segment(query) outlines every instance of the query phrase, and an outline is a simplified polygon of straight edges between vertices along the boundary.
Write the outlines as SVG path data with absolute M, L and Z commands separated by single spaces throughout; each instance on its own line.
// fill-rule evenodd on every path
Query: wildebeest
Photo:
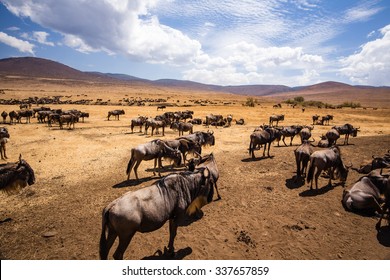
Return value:
M 161 128 L 162 128 L 162 136 L 166 135 L 165 134 L 165 128 L 167 124 L 166 120 L 162 119 L 161 120 L 154 118 L 148 118 L 145 122 L 145 133 L 146 135 L 149 127 L 151 128 L 151 136 L 153 136 L 154 132 L 154 130 L 156 130 L 156 134 L 158 134 L 158 129 Z
M 216 115 L 210 114 L 205 117 L 205 124 L 208 128 L 212 123 L 214 123 L 216 127 L 218 123 L 222 120 L 223 120 L 223 116 L 221 115 Z
M 192 140 L 184 138 L 178 138 L 180 139 L 170 140 L 166 140 L 165 143 L 170 147 L 173 149 L 176 149 L 180 151 L 182 155 L 183 160 L 183 164 L 185 167 L 186 163 L 186 158 L 188 153 L 199 154 L 201 154 L 201 145 L 198 143 Z
M 7 119 L 8 113 L 4 111 L 1 113 L 1 117 L 3 118 L 3 123 L 7 122 L 6 121 L 6 117 Z
M 274 128 L 266 128 L 262 131 L 253 132 L 250 136 L 249 155 L 250 153 L 252 157 L 254 160 L 255 156 L 254 151 L 256 147 L 260 145 L 264 145 L 263 156 L 264 158 L 265 156 L 265 151 L 268 143 L 268 148 L 267 153 L 269 158 L 270 156 L 269 152 L 271 144 L 275 139 L 280 139 L 281 135 L 279 130 Z
M 20 110 L 16 113 L 18 113 L 18 122 L 21 123 L 21 119 L 24 118 L 26 118 L 26 123 L 30 123 L 30 120 L 33 115 L 33 111 L 31 110 Z
M 339 147 L 338 146 L 334 146 L 328 149 L 316 151 L 311 154 L 310 159 L 310 166 L 307 177 L 307 182 L 310 183 L 310 189 L 312 189 L 313 181 L 313 174 L 315 178 L 316 189 L 318 190 L 318 178 L 323 170 L 327 170 L 329 175 L 329 181 L 328 185 L 331 186 L 331 181 L 334 176 L 336 170 L 339 175 L 340 181 L 344 184 L 346 180 L 348 175 L 348 167 L 343 164 Z M 314 173 L 315 169 L 316 171 L 315 176 Z
M 164 105 L 159 105 L 161 106 L 157 106 L 157 111 L 161 109 L 162 110 L 163 110 L 167 107 Z
M 119 243 L 117 249 L 113 255 L 114 259 L 123 259 L 123 255 L 136 232 L 142 233 L 155 231 L 160 228 L 169 220 L 169 240 L 167 248 L 163 251 L 174 256 L 174 241 L 178 227 L 187 223 L 189 217 L 195 212 L 199 211 L 202 206 L 212 201 L 213 193 L 213 182 L 210 172 L 207 168 L 203 168 L 194 172 L 186 172 L 171 174 L 159 180 L 147 187 L 134 191 L 127 192 L 121 197 L 115 200 L 105 207 L 102 213 L 102 230 L 100 240 L 100 259 L 107 259 L 109 251 L 117 237 L 119 237 Z
M 140 116 L 131 120 L 131 131 L 133 134 L 133 130 L 135 126 L 139 126 L 139 130 L 140 134 L 142 131 L 142 127 L 145 123 L 147 119 L 148 118 L 144 116 Z
M 236 120 L 236 125 L 244 125 L 245 123 L 244 119 L 242 118 L 238 120 Z
M 329 147 L 329 142 L 326 136 L 325 135 L 321 135 L 320 137 L 320 141 L 319 141 L 317 146 L 320 147 L 324 148 Z
M 147 143 L 138 145 L 137 147 L 131 149 L 131 156 L 127 168 L 126 173 L 128 176 L 128 181 L 130 178 L 130 173 L 134 166 L 134 172 L 137 180 L 139 179 L 138 177 L 137 170 L 140 164 L 143 160 L 146 161 L 154 159 L 154 168 L 153 173 L 155 176 L 155 169 L 158 161 L 158 173 L 161 178 L 160 168 L 161 170 L 161 159 L 166 158 L 173 159 L 176 164 L 180 165 L 181 161 L 181 153 L 177 149 L 173 149 L 166 144 L 164 140 L 157 139 Z
M 23 160 L 21 154 L 19 157 L 19 161 L 15 163 L 0 164 L 0 190 L 8 194 L 14 193 L 28 185 L 33 185 L 35 182 L 35 175 L 33 170 L 29 164 L 24 160 Z
M 231 126 L 231 123 L 233 119 L 233 115 L 229 114 L 226 118 L 227 122 L 227 126 Z
M 390 166 L 390 161 L 383 157 L 376 157 L 372 156 L 373 160 L 369 163 L 364 165 L 362 165 L 358 168 L 351 168 L 354 170 L 358 172 L 359 173 L 366 174 L 376 169 L 382 169 Z
M 311 130 L 314 129 L 314 126 L 306 126 L 302 128 L 299 133 L 301 141 L 301 145 L 305 140 L 309 140 L 311 138 L 312 134 L 311 135 Z
M 10 122 L 10 124 L 17 123 L 19 120 L 19 116 L 18 112 L 14 111 L 10 111 L 12 112 L 9 112 Z
M 278 126 L 278 122 L 284 120 L 284 115 L 282 114 L 280 115 L 271 115 L 269 119 L 269 125 L 272 126 L 273 126 L 273 123 L 276 122 L 276 126 Z
M 170 128 L 174 130 L 178 130 L 180 136 L 184 135 L 184 132 L 189 132 L 189 134 L 192 134 L 193 132 L 193 125 L 192 123 L 178 122 L 173 122 L 170 127 Z
M 202 120 L 199 118 L 194 118 L 188 121 L 188 122 L 195 125 L 201 125 L 202 124 Z
M 204 131 L 199 131 L 183 136 L 182 136 L 176 139 L 188 139 L 193 141 L 197 143 L 201 146 L 208 146 L 206 145 L 214 146 L 215 144 L 215 139 L 214 132 L 212 131 L 202 132 Z
M 350 124 L 348 123 L 341 126 L 333 126 L 332 128 L 337 130 L 338 131 L 340 135 L 345 135 L 344 144 L 344 145 L 348 145 L 349 136 L 351 135 L 354 137 L 356 137 L 359 130 L 359 128 L 355 128 Z
M 312 117 L 313 125 L 317 122 L 320 116 L 316 114 L 317 115 L 313 115 Z
M 108 112 L 108 114 L 107 119 L 110 120 L 110 116 L 112 116 L 112 114 L 115 118 L 115 119 L 119 120 L 119 116 L 122 115 L 126 114 L 124 113 L 126 112 L 122 109 L 120 110 L 113 110 Z
M 325 135 L 328 140 L 328 145 L 329 147 L 333 145 L 336 145 L 337 140 L 341 137 L 340 136 L 339 132 L 335 129 L 334 130 L 333 128 L 328 131 L 327 131 Z
M 0 149 L 1 159 L 5 160 L 6 158 L 7 160 L 6 151 L 6 143 L 7 143 L 10 136 L 7 129 L 4 127 L 0 127 Z
M 312 143 L 308 140 L 304 140 L 302 144 L 298 147 L 295 149 L 294 153 L 296 161 L 297 170 L 296 175 L 297 173 L 296 178 L 300 178 L 305 176 L 307 168 L 307 166 L 310 160 L 310 157 L 313 152 Z
M 333 120 L 333 115 L 329 115 L 329 114 L 327 115 L 322 117 L 322 124 L 327 125 L 325 124 L 329 125 L 329 121 L 332 120 Z
M 217 186 L 217 182 L 219 178 L 219 172 L 215 158 L 214 154 L 212 152 L 211 154 L 203 156 L 202 157 L 199 153 L 199 157 L 196 159 L 191 159 L 188 165 L 190 171 L 194 171 L 196 169 L 207 167 L 210 171 L 214 184 L 217 195 L 217 200 L 221 199 Z
M 283 127 L 280 131 L 282 138 L 281 138 L 285 146 L 287 146 L 287 144 L 285 142 L 285 138 L 288 137 L 290 138 L 290 146 L 292 146 L 292 142 L 295 136 L 300 132 L 303 127 L 304 126 L 297 125 L 293 125 L 291 126 Z M 279 140 L 278 142 L 278 147 L 279 145 Z
M 72 129 L 72 127 L 75 128 L 75 122 L 77 121 L 77 117 L 75 115 L 71 114 L 62 114 L 64 115 L 60 115 L 59 119 L 59 123 L 60 129 L 63 129 L 63 125 L 66 123 L 68 127 L 68 129 Z

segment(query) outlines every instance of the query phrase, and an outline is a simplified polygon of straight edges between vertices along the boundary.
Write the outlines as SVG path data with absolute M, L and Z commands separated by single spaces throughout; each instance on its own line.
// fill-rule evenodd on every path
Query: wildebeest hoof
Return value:
M 173 258 L 175 254 L 174 250 L 169 249 L 166 247 L 164 247 L 164 256 L 168 256 L 167 257 Z

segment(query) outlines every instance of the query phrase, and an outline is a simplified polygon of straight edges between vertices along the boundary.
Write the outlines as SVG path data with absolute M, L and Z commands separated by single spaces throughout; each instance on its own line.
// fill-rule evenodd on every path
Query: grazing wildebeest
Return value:
M 26 187 L 27 185 L 31 185 L 35 183 L 35 177 L 34 172 L 30 165 L 26 161 L 22 159 L 21 154 L 19 157 L 19 161 L 15 163 L 0 164 L 0 190 L 8 194 L 14 193 L 22 188 Z
M 312 130 L 314 129 L 314 126 L 306 126 L 304 127 L 303 127 L 299 133 L 301 141 L 301 145 L 305 140 L 309 140 L 311 137 L 312 136 L 311 131 Z
M 144 116 L 140 116 L 131 120 L 131 131 L 133 134 L 133 130 L 135 126 L 139 126 L 139 130 L 140 134 L 142 131 L 142 127 L 145 123 L 147 119 L 148 118 Z
M 206 116 L 205 124 L 208 128 L 212 123 L 214 123 L 216 127 L 218 123 L 222 120 L 223 120 L 223 116 L 221 115 L 215 115 L 211 114 Z
M 14 111 L 11 111 L 9 114 L 10 120 L 10 124 L 16 123 L 15 124 L 19 121 L 19 116 L 18 112 Z
M 272 126 L 273 126 L 273 123 L 276 122 L 276 126 L 278 126 L 278 122 L 281 121 L 285 120 L 284 119 L 284 115 L 282 114 L 280 115 L 271 115 L 269 119 L 269 125 Z
M 307 182 L 311 183 L 310 188 L 312 190 L 313 180 L 313 174 L 315 177 L 315 182 L 317 191 L 318 189 L 318 178 L 323 170 L 327 170 L 329 175 L 329 181 L 328 185 L 331 186 L 331 181 L 334 176 L 336 170 L 339 175 L 340 181 L 344 184 L 346 180 L 348 175 L 348 167 L 343 164 L 339 147 L 338 146 L 334 146 L 328 149 L 316 151 L 311 154 L 310 159 L 310 166 L 307 177 Z M 315 176 L 314 173 L 315 169 L 316 171 Z
M 5 160 L 6 158 L 7 160 L 6 151 L 6 143 L 7 143 L 10 136 L 7 129 L 4 127 L 0 127 L 0 149 L 1 159 Z
M 1 115 L 3 119 L 3 123 L 7 122 L 6 121 L 6 117 L 7 119 L 8 113 L 4 111 L 1 113 Z
M 274 128 L 266 128 L 262 131 L 258 131 L 251 134 L 250 136 L 249 155 L 250 153 L 252 157 L 254 160 L 255 156 L 254 151 L 257 146 L 262 145 L 264 144 L 263 157 L 265 157 L 265 151 L 268 143 L 268 148 L 267 153 L 269 158 L 270 156 L 269 152 L 271 144 L 275 139 L 280 139 L 281 135 L 279 130 Z
M 320 141 L 319 141 L 317 146 L 320 147 L 324 148 L 329 147 L 329 142 L 326 136 L 325 135 L 321 135 L 320 137 Z
M 178 130 L 180 136 L 184 135 L 184 132 L 189 132 L 189 134 L 192 134 L 193 132 L 193 125 L 192 123 L 178 122 L 173 122 L 170 127 L 170 128 L 174 130 Z
M 334 130 L 333 128 L 328 131 L 327 131 L 325 135 L 328 140 L 328 143 L 329 147 L 333 145 L 337 145 L 336 144 L 338 138 L 339 140 L 340 136 L 339 132 L 335 129 Z
M 84 123 L 84 119 L 87 118 L 91 117 L 90 116 L 88 112 L 80 112 L 79 115 L 80 118 L 82 118 L 82 122 Z
M 329 125 L 329 121 L 332 120 L 333 120 L 333 115 L 329 115 L 329 114 L 327 115 L 322 117 L 322 124 L 326 125 L 325 124 Z
M 157 106 L 157 111 L 161 109 L 162 110 L 163 110 L 167 107 L 164 105 L 159 105 L 161 106 Z
M 123 110 L 113 110 L 108 112 L 108 120 L 110 120 L 110 116 L 112 116 L 112 114 L 115 118 L 115 119 L 119 120 L 119 116 L 122 115 L 126 114 L 124 113 L 126 112 L 122 109 Z
M 219 172 L 214 155 L 212 152 L 211 154 L 203 156 L 200 156 L 196 159 L 191 159 L 188 166 L 190 171 L 194 171 L 196 169 L 203 168 L 207 167 L 210 171 L 214 184 L 217 195 L 217 200 L 221 199 L 221 197 L 218 191 L 217 184 L 217 183 L 219 176 Z
M 77 117 L 75 115 L 71 114 L 62 114 L 64 115 L 60 115 L 59 119 L 59 123 L 60 129 L 63 129 L 63 125 L 66 123 L 68 127 L 68 129 L 72 129 L 72 127 L 75 128 L 75 124 Z
M 176 139 L 186 139 L 191 140 L 197 143 L 201 146 L 208 146 L 206 145 L 214 146 L 215 144 L 215 139 L 214 132 L 212 131 L 203 132 L 201 131 L 197 131 L 197 132 L 184 136 L 182 136 Z
M 359 130 L 359 128 L 355 128 L 350 124 L 348 123 L 341 126 L 333 126 L 332 128 L 338 131 L 340 135 L 345 135 L 344 144 L 344 145 L 348 145 L 349 136 L 351 135 L 354 137 L 356 137 Z
M 227 121 L 227 126 L 229 126 L 230 128 L 231 124 L 231 123 L 233 119 L 233 115 L 229 114 L 226 119 Z
M 195 125 L 201 125 L 202 124 L 202 120 L 199 118 L 194 118 L 188 121 L 188 122 Z
M 280 131 L 282 138 L 281 138 L 285 146 L 287 146 L 287 144 L 285 142 L 285 138 L 288 137 L 290 138 L 290 146 L 292 146 L 292 142 L 295 136 L 300 132 L 303 127 L 303 126 L 298 125 L 295 125 L 291 126 L 283 127 Z M 279 140 L 278 142 L 278 147 L 279 145 Z
M 296 161 L 297 170 L 296 175 L 297 173 L 296 178 L 300 178 L 302 177 L 304 178 L 306 173 L 308 162 L 309 164 L 311 154 L 313 153 L 312 143 L 308 140 L 304 140 L 302 144 L 299 147 L 295 149 L 294 153 Z
M 30 120 L 33 115 L 33 111 L 31 110 L 20 110 L 16 113 L 18 113 L 18 122 L 21 123 L 21 118 L 26 118 L 26 123 L 30 123 Z
M 164 252 L 174 256 L 174 240 L 177 233 L 177 227 L 188 223 L 187 220 L 194 213 L 199 212 L 201 207 L 212 201 L 213 195 L 213 181 L 210 172 L 206 167 L 193 172 L 186 172 L 171 174 L 157 181 L 151 185 L 135 191 L 128 192 L 105 207 L 102 213 L 102 230 L 100 240 L 100 259 L 107 259 L 109 251 L 117 237 L 119 237 L 119 243 L 117 249 L 113 255 L 114 259 L 123 259 L 123 255 L 136 232 L 142 233 L 155 231 L 160 228 L 169 220 L 169 240 L 167 248 L 164 248 Z
M 154 168 L 153 173 L 155 176 L 155 171 L 158 160 L 158 173 L 161 178 L 160 168 L 161 170 L 161 158 L 166 158 L 173 159 L 178 166 L 181 162 L 181 153 L 177 149 L 173 149 L 166 144 L 164 140 L 157 139 L 150 142 L 143 144 L 141 144 L 136 147 L 131 149 L 131 156 L 127 168 L 126 173 L 128 176 L 128 181 L 130 178 L 130 173 L 134 166 L 134 172 L 137 180 L 139 179 L 138 177 L 137 170 L 140 164 L 143 160 L 146 161 L 154 159 Z
M 183 138 L 179 138 L 179 139 L 165 141 L 166 144 L 173 149 L 177 149 L 181 152 L 183 160 L 183 164 L 185 167 L 186 163 L 186 157 L 188 153 L 199 154 L 201 154 L 201 145 L 198 143 L 192 140 Z
M 313 126 L 318 120 L 320 116 L 316 114 L 317 115 L 313 115 L 312 117 L 313 123 Z
M 167 122 L 163 119 L 159 119 L 155 118 L 156 119 L 150 118 L 148 118 L 145 122 L 145 135 L 147 135 L 148 128 L 151 127 L 151 136 L 153 136 L 154 132 L 154 130 L 156 130 L 156 134 L 158 134 L 158 129 L 161 128 L 162 128 L 162 136 L 166 135 L 165 134 L 165 127 L 167 126 Z

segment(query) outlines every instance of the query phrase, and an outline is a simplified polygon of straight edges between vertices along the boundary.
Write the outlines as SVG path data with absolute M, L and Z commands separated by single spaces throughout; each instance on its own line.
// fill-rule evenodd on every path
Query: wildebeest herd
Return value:
M 137 232 L 148 232 L 160 228 L 165 222 L 169 221 L 170 236 L 167 248 L 163 251 L 168 255 L 174 254 L 174 241 L 177 231 L 177 227 L 191 219 L 196 220 L 199 216 L 203 205 L 211 202 L 214 192 L 219 175 L 214 155 L 202 155 L 202 145 L 214 145 L 218 140 L 211 131 L 193 131 L 194 125 L 188 119 L 193 120 L 192 116 L 179 118 L 166 114 L 167 118 L 149 118 L 140 116 L 130 121 L 132 134 L 134 126 L 139 126 L 141 132 L 144 126 L 145 136 L 150 126 L 152 135 L 159 135 L 164 136 L 164 128 L 169 127 L 174 130 L 178 130 L 179 137 L 171 140 L 156 139 L 131 148 L 130 157 L 126 172 L 129 181 L 132 169 L 138 181 L 137 169 L 142 161 L 155 160 L 154 171 L 162 171 L 162 159 L 172 159 L 175 166 L 185 166 L 188 170 L 172 173 L 163 177 L 149 186 L 127 193 L 105 207 L 102 216 L 102 229 L 100 243 L 100 255 L 102 259 L 108 258 L 108 251 L 113 245 L 115 239 L 119 236 L 119 244 L 114 254 L 114 258 L 121 259 L 133 236 Z M 333 139 L 330 132 L 323 135 L 329 143 L 322 149 L 315 145 L 311 135 L 314 125 L 302 125 L 278 126 L 278 122 L 286 121 L 284 115 L 276 120 L 270 118 L 270 123 L 262 126 L 249 137 L 249 151 L 253 159 L 257 158 L 253 153 L 264 145 L 263 158 L 268 147 L 268 157 L 270 157 L 270 145 L 276 140 L 278 145 L 281 139 L 285 146 L 291 145 L 295 136 L 300 137 L 301 144 L 294 152 L 295 157 L 291 156 L 291 160 L 295 159 L 297 166 L 296 181 L 304 179 L 311 185 L 314 181 L 318 190 L 318 178 L 321 174 L 329 178 L 329 185 L 335 179 L 345 182 L 351 165 L 345 165 L 341 158 L 343 146 L 337 146 L 337 140 L 340 136 Z M 367 210 L 377 212 L 381 218 L 388 212 L 389 204 L 389 189 L 388 174 L 379 171 L 371 172 L 377 168 L 387 168 L 390 163 L 390 158 L 387 152 L 383 157 L 375 157 L 369 168 L 352 169 L 367 173 L 350 189 L 345 189 L 342 200 L 346 209 L 353 211 Z M 209 114 L 202 123 L 207 129 L 211 126 L 228 127 L 233 119 L 229 116 L 225 118 Z M 331 128 L 331 132 L 336 131 L 339 135 L 357 136 L 358 129 L 349 124 L 340 127 L 336 126 Z M 192 128 L 186 130 L 178 128 L 180 124 Z M 33 175 L 29 173 L 27 181 L 34 182 Z M 195 156 L 189 161 L 185 158 L 192 154 Z M 348 137 L 346 136 L 343 145 L 348 145 Z M 48 117 L 39 122 L 50 122 Z M 60 120 L 52 119 L 51 124 L 56 123 Z M 285 138 L 290 138 L 290 143 L 285 143 Z M 378 223 L 379 230 L 381 219 Z M 66 123 L 64 117 L 62 123 Z M 187 136 L 182 134 L 188 132 Z

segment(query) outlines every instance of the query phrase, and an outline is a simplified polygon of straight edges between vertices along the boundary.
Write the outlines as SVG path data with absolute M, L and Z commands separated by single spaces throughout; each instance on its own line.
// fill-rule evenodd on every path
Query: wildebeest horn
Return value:
M 23 161 L 22 160 L 22 155 L 20 153 L 19 158 L 19 162 Z

